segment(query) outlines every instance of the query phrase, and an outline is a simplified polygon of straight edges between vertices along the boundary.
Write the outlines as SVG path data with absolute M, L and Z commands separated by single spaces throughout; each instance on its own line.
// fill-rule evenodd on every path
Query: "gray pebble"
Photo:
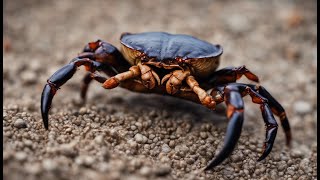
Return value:
M 282 154 L 281 153 L 280 158 L 282 161 L 288 161 L 290 159 L 288 157 Z
M 145 166 L 141 168 L 139 172 L 140 174 L 144 176 L 148 176 L 152 173 L 152 169 L 149 167 Z
M 100 163 L 99 162 L 98 169 L 98 170 L 102 172 L 106 172 L 111 168 L 109 164 L 104 162 Z
M 147 138 L 147 137 L 143 135 L 138 133 L 138 135 L 137 133 L 134 137 L 135 141 L 142 144 L 146 143 L 148 139 Z
M 249 31 L 252 26 L 247 17 L 243 16 L 239 16 L 234 14 L 235 15 L 231 15 L 224 19 L 227 27 L 234 33 L 241 33 Z
M 79 111 L 79 114 L 84 115 L 86 112 L 87 114 L 87 109 L 85 107 L 81 107 Z
M 42 161 L 42 164 L 43 168 L 49 171 L 51 171 L 57 168 L 58 166 L 56 162 L 51 159 L 46 159 Z
M 206 132 L 200 132 L 200 136 L 202 139 L 206 139 L 208 136 Z
M 288 169 L 287 171 L 287 175 L 288 174 L 292 176 L 295 174 L 293 170 L 292 169 Z
M 309 170 L 310 169 L 311 169 L 310 165 L 309 164 L 309 159 L 306 158 L 301 161 L 299 167 L 300 165 L 300 169 L 304 170 L 303 171 L 307 173 Z
M 27 128 L 27 126 L 26 122 L 22 119 L 17 119 L 14 124 L 15 127 L 20 129 L 21 128 Z
M 31 71 L 25 71 L 21 73 L 22 82 L 25 84 L 34 84 L 37 80 L 37 76 L 35 72 Z
M 96 143 L 101 145 L 104 144 L 104 136 L 103 135 L 99 135 L 95 137 L 95 141 Z
M 18 152 L 15 154 L 15 158 L 19 161 L 25 161 L 27 158 L 27 154 L 24 152 Z
M 133 141 L 134 140 L 129 140 L 128 143 L 131 148 L 136 149 L 138 146 L 137 142 Z
M 186 158 L 186 162 L 190 165 L 194 164 L 195 160 L 191 158 Z
M 25 146 L 30 147 L 32 147 L 33 143 L 31 140 L 26 139 L 26 140 L 23 141 L 25 145 Z
M 171 151 L 171 149 L 168 144 L 163 144 L 161 148 L 162 152 L 167 153 Z
M 306 114 L 311 112 L 312 110 L 312 106 L 309 102 L 305 101 L 301 101 L 303 100 L 295 102 L 293 107 L 294 107 L 295 112 L 299 114 Z
M 282 171 L 287 168 L 287 165 L 285 161 L 281 161 L 280 164 L 279 164 L 277 169 L 280 171 Z
M 149 139 L 152 140 L 156 137 L 155 136 L 154 134 L 149 134 Z
M 171 171 L 171 167 L 168 165 L 163 165 L 159 167 L 154 170 L 154 173 L 158 176 L 164 176 L 170 173 Z
M 30 173 L 31 174 L 35 175 L 41 173 L 41 164 L 37 162 L 38 163 L 33 163 L 27 166 L 26 167 L 26 171 Z
M 90 156 L 86 155 L 80 155 L 82 156 L 78 156 L 75 160 L 75 163 L 79 165 L 90 166 L 95 162 L 94 158 Z
M 172 149 L 175 145 L 175 142 L 176 141 L 172 140 L 169 142 L 169 145 Z
M 294 150 L 292 150 L 291 156 L 294 158 L 299 158 L 303 157 L 303 154 L 300 150 L 296 149 Z
M 235 153 L 234 155 L 231 155 L 230 159 L 231 158 L 233 162 L 237 162 L 241 160 L 242 160 L 243 156 L 242 153 Z M 241 155 L 240 156 L 240 154 L 241 154 Z

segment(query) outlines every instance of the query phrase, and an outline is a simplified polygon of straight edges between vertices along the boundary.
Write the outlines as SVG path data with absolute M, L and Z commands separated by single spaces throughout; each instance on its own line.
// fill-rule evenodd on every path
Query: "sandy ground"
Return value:
M 316 77 L 317 63 L 316 0 L 283 1 L 211 1 L 207 0 L 173 1 L 168 0 L 156 1 L 115 1 L 111 0 L 99 1 L 47 1 L 33 0 L 23 1 L 12 0 L 4 2 L 4 64 L 3 151 L 4 179 L 178 179 L 317 179 L 317 150 L 316 134 L 317 128 Z M 87 104 L 81 106 L 79 94 L 80 83 L 85 72 L 82 67 L 71 80 L 61 88 L 55 97 L 50 114 L 50 130 L 46 131 L 43 126 L 40 114 L 40 95 L 48 77 L 78 54 L 86 43 L 101 38 L 119 47 L 119 37 L 122 32 L 145 32 L 148 31 L 162 31 L 189 34 L 213 43 L 219 43 L 225 48 L 220 67 L 245 65 L 260 77 L 262 83 L 285 108 L 291 124 L 293 135 L 292 148 L 285 147 L 284 133 L 280 127 L 272 153 L 262 162 L 256 161 L 261 152 L 265 134 L 263 121 L 258 106 L 252 103 L 249 97 L 245 97 L 245 120 L 242 134 L 233 155 L 213 170 L 205 173 L 199 171 L 211 160 L 222 144 L 227 123 L 223 104 L 218 107 L 219 111 L 213 112 L 197 104 L 173 98 L 156 95 L 143 95 L 119 88 L 106 91 L 96 82 L 91 84 Z M 249 82 L 243 77 L 240 82 Z

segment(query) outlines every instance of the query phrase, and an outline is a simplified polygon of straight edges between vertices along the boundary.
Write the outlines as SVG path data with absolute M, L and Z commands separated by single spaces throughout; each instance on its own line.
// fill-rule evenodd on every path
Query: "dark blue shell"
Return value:
M 130 34 L 126 34 L 121 37 L 121 43 L 129 48 L 137 50 L 144 53 L 150 57 L 156 57 L 157 60 L 160 61 L 167 59 L 173 59 L 177 57 L 181 57 L 182 59 L 205 58 L 215 57 L 221 55 L 223 51 L 221 45 L 216 45 L 203 41 L 192 36 L 180 34 L 171 34 L 163 32 L 145 32 L 147 33 Z

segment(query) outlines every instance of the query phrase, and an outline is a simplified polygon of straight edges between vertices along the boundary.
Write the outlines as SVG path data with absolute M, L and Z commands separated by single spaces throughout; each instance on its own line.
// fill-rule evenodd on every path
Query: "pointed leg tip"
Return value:
M 42 116 L 43 124 L 46 130 L 48 130 L 48 125 L 49 127 L 48 122 L 48 115 L 44 114 L 42 114 Z
M 223 160 L 220 158 L 216 158 L 214 159 L 210 162 L 209 163 L 204 169 L 204 171 L 212 170 L 213 169 L 220 164 Z
M 263 160 L 269 155 L 271 151 L 273 146 L 273 142 L 271 143 L 266 143 L 264 146 L 265 148 L 262 154 L 257 161 L 258 161 L 258 162 Z
M 41 108 L 40 106 L 41 111 L 41 115 L 44 127 L 48 130 L 48 123 L 49 121 L 48 114 L 51 104 L 54 94 L 53 92 L 52 94 L 52 89 L 50 85 L 48 84 L 46 84 L 43 91 L 41 98 Z
M 209 165 L 207 166 L 203 169 L 204 172 L 210 170 L 214 169 L 212 168 L 214 167 L 210 167 Z
M 257 160 L 257 162 L 259 162 L 265 159 L 265 158 L 262 154 Z
M 291 143 L 292 137 L 290 130 L 287 134 L 286 132 L 286 145 L 287 147 L 291 147 Z

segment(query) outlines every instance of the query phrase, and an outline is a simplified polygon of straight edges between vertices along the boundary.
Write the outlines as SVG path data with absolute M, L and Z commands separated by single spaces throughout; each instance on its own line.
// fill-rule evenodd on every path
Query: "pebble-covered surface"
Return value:
M 157 1 L 87 1 L 83 0 L 71 1 L 10 0 L 4 2 L 4 65 L 3 72 L 4 80 L 3 135 L 3 165 L 4 179 L 96 179 L 191 179 L 317 179 L 317 150 L 316 134 L 317 128 L 316 77 L 317 63 L 316 0 L 283 1 L 271 0 L 257 1 L 173 1 L 169 0 Z M 80 81 L 85 73 L 82 67 L 77 73 L 55 96 L 50 114 L 50 130 L 46 131 L 43 126 L 39 108 L 42 89 L 48 77 L 78 54 L 87 42 L 101 38 L 119 47 L 118 40 L 122 32 L 144 32 L 147 31 L 163 31 L 190 34 L 213 43 L 219 43 L 225 48 L 220 67 L 245 65 L 260 77 L 262 83 L 285 107 L 292 127 L 293 139 L 291 149 L 285 146 L 284 132 L 280 128 L 272 151 L 265 161 L 260 162 L 256 161 L 262 151 L 265 129 L 258 106 L 252 103 L 249 97 L 245 97 L 245 122 L 239 142 L 231 157 L 213 170 L 206 172 L 201 171 L 221 147 L 227 123 L 223 105 L 218 106 L 217 112 L 213 112 L 199 105 L 173 98 L 156 95 L 144 95 L 130 92 L 121 88 L 105 91 L 96 81 L 91 84 L 86 105 L 81 104 L 79 96 Z M 250 82 L 243 78 L 239 82 Z

